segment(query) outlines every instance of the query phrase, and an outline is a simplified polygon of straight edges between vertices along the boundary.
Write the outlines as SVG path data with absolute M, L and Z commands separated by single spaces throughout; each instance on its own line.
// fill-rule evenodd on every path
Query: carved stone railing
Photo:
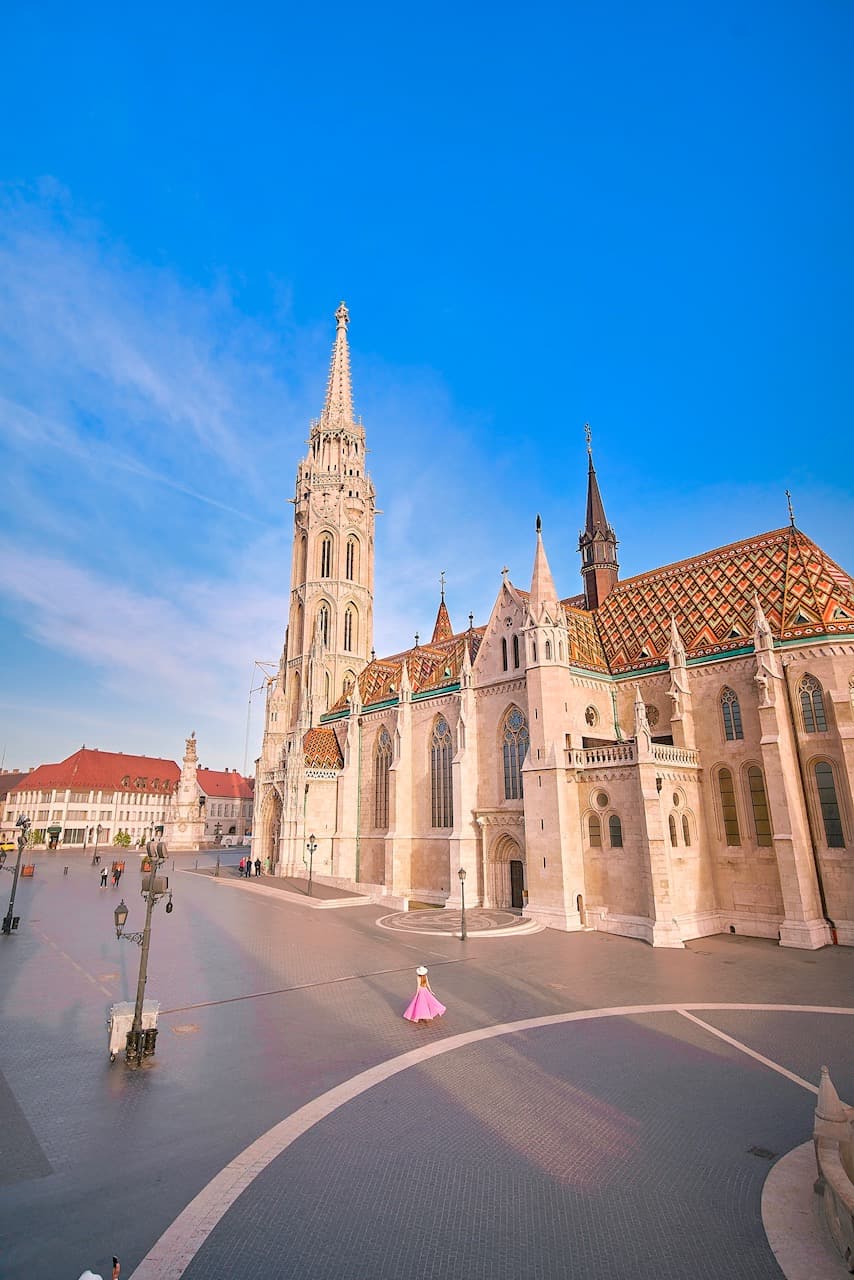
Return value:
M 823 1066 L 815 1112 L 814 1142 L 819 1178 L 815 1188 L 823 1197 L 823 1214 L 835 1246 L 849 1272 L 854 1268 L 854 1109 L 842 1103 L 831 1080 L 827 1067 Z
M 271 785 L 275 783 L 280 783 L 285 781 L 285 770 L 282 768 L 276 768 L 276 769 L 260 771 L 260 781 L 262 785 Z
M 653 758 L 657 764 L 687 767 L 697 767 L 699 763 L 699 754 L 697 750 L 678 747 L 670 745 L 652 743 Z
M 634 742 L 626 742 L 609 745 L 585 748 L 574 748 L 567 752 L 569 758 L 568 762 L 571 767 L 584 769 L 589 768 L 618 767 L 636 763 L 636 754 Z

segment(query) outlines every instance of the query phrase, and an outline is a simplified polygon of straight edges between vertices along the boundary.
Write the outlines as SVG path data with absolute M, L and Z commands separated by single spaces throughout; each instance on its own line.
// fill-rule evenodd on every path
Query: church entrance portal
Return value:
M 521 910 L 524 904 L 523 897 L 523 887 L 524 879 L 522 862 L 518 859 L 514 859 L 509 862 L 511 906 L 512 908 Z
M 256 855 L 260 856 L 265 866 L 268 858 L 270 871 L 275 872 L 279 857 L 282 810 L 282 801 L 277 791 L 273 790 L 268 794 L 264 806 L 261 827 L 261 849 L 256 851 Z

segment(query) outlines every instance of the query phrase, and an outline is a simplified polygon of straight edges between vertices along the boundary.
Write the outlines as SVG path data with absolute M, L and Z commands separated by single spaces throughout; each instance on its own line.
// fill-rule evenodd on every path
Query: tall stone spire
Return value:
M 619 567 L 617 560 L 617 537 L 606 516 L 593 463 L 590 427 L 586 425 L 588 461 L 588 475 L 586 520 L 585 527 L 579 538 L 579 550 L 582 555 L 582 574 L 585 592 L 585 604 L 588 609 L 594 609 L 600 606 L 617 582 Z
M 558 597 L 543 543 L 541 518 L 538 514 L 536 522 L 536 533 L 537 539 L 530 591 L 530 612 L 536 620 L 544 606 L 556 609 Z
M 342 301 L 335 314 L 337 325 L 336 337 L 333 349 L 324 407 L 319 424 L 321 430 L 333 428 L 352 428 L 355 424 L 352 396 L 350 361 L 347 333 L 349 314 L 346 304 Z

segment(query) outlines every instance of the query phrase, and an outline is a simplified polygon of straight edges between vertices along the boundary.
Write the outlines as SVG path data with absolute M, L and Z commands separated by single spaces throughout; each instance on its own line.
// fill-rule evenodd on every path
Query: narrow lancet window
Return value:
M 739 699 L 732 688 L 726 687 L 721 694 L 721 705 L 726 741 L 732 741 L 744 739 Z

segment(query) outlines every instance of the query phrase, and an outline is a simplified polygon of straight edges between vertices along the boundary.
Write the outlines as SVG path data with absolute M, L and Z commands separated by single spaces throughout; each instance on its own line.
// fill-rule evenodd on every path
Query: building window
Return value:
M 545 642 L 545 657 L 546 661 L 550 661 L 552 657 L 552 646 L 550 640 L 547 639 Z
M 520 664 L 519 638 L 517 634 L 514 634 L 512 638 L 513 662 L 514 668 L 518 668 Z
M 594 813 L 590 815 L 588 823 L 589 831 L 589 841 L 590 847 L 597 848 L 602 848 L 601 821 L 599 815 Z
M 345 611 L 344 620 L 344 650 L 347 652 L 352 652 L 355 646 L 356 637 L 355 616 L 355 611 L 352 606 L 348 606 Z
M 333 545 L 331 536 L 327 534 L 322 537 L 320 543 L 320 577 L 329 579 L 332 575 L 332 553 Z
M 671 814 L 668 820 L 671 847 L 677 847 L 678 843 L 676 819 L 675 815 Z
M 522 781 L 521 770 L 529 745 L 529 734 L 526 718 L 516 706 L 509 708 L 503 723 L 503 735 L 504 793 L 506 799 L 518 799 L 522 797 Z
M 357 543 L 356 539 L 352 537 L 348 539 L 346 546 L 346 554 L 345 575 L 347 579 L 351 581 L 355 579 L 358 569 L 358 562 Z
M 721 695 L 721 706 L 726 741 L 733 741 L 744 739 L 739 700 L 736 694 L 731 688 L 725 687 Z
M 508 669 L 508 654 L 507 641 L 505 637 L 502 637 L 501 641 L 502 659 L 502 669 L 507 672 Z
M 729 769 L 720 769 L 718 776 L 718 782 L 725 835 L 725 841 L 728 846 L 737 846 L 741 844 L 732 774 Z
M 751 766 L 747 772 L 748 781 L 756 839 L 759 846 L 772 847 L 772 833 L 763 775 L 761 769 L 757 766 Z
M 683 841 L 686 847 L 691 847 L 691 833 L 689 820 L 687 815 L 683 813 L 682 818 Z
M 817 762 L 814 767 L 820 806 L 827 846 L 831 848 L 845 848 L 845 842 L 832 768 L 828 762 Z
M 318 611 L 318 629 L 325 648 L 329 646 L 329 642 L 330 611 L 327 604 L 322 603 Z
M 324 709 L 328 711 L 331 701 L 331 680 L 329 672 L 324 672 Z
M 610 844 L 612 848 L 623 848 L 623 842 L 621 820 L 617 815 L 613 814 L 608 818 Z
M 827 731 L 827 724 L 822 689 L 818 681 L 812 675 L 805 675 L 802 679 L 799 686 L 799 693 L 805 733 L 822 733 Z
M 432 824 L 433 828 L 444 828 L 453 826 L 452 769 L 452 739 L 449 725 L 443 717 L 439 717 L 435 723 L 431 741 L 431 778 Z
M 389 773 L 392 756 L 392 743 L 387 729 L 383 726 L 378 735 L 375 753 L 374 792 L 374 827 L 380 829 L 387 830 L 389 823 Z

